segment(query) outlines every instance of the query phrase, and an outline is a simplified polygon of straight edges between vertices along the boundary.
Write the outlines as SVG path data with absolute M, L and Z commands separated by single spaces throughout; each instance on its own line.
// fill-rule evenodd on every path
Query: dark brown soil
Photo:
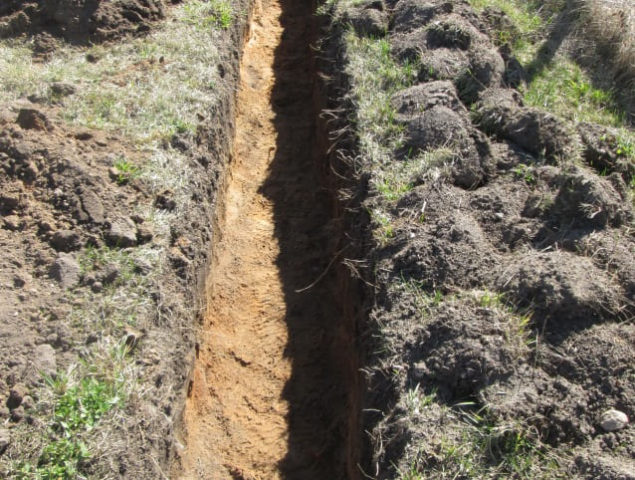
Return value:
M 84 43 L 89 42 L 98 42 L 111 39 L 118 39 L 127 34 L 135 34 L 149 31 L 153 22 L 164 18 L 165 3 L 180 3 L 180 0 L 131 0 L 127 1 L 119 0 L 110 1 L 88 0 L 75 1 L 71 0 L 9 0 L 0 5 L 0 38 L 12 37 L 27 34 L 35 37 L 35 52 L 44 53 L 55 46 L 50 36 L 62 38 L 67 41 Z
M 367 384 L 362 420 L 369 443 L 364 470 L 374 479 L 404 478 L 405 472 L 417 471 L 426 478 L 436 478 L 444 469 L 444 448 L 458 437 L 465 408 L 487 415 L 494 425 L 521 425 L 536 444 L 563 451 L 560 472 L 582 478 L 632 478 L 633 428 L 607 433 L 598 424 L 601 414 L 614 407 L 634 418 L 633 387 L 635 242 L 632 232 L 633 210 L 627 183 L 631 181 L 632 160 L 611 158 L 611 147 L 598 144 L 600 138 L 610 143 L 612 133 L 597 125 L 574 126 L 542 110 L 525 107 L 515 88 L 519 65 L 498 51 L 489 38 L 488 19 L 481 18 L 464 2 L 404 0 L 362 3 L 344 13 L 341 22 L 351 22 L 359 35 L 372 35 L 364 9 L 375 9 L 387 15 L 388 37 L 395 59 L 422 62 L 418 83 L 392 97 L 395 120 L 406 128 L 405 152 L 395 151 L 394 162 L 406 161 L 405 155 L 451 145 L 457 154 L 454 163 L 442 179 L 412 178 L 412 190 L 395 203 L 376 192 L 367 191 L 366 211 L 382 208 L 391 215 L 394 234 L 389 241 L 369 243 L 367 256 L 375 260 L 366 281 L 374 286 L 375 297 L 365 335 Z M 435 399 L 429 408 L 415 413 L 408 405 L 414 392 L 424 392 Z M 492 472 L 502 470 L 505 452 L 485 459 Z M 363 181 L 379 174 L 361 159 L 358 165 Z M 523 317 L 527 323 L 526 332 L 506 330 Z M 461 472 L 454 458 L 447 472 Z M 574 159 L 580 150 L 586 163 Z M 510 22 L 499 12 L 498 22 Z M 355 159 L 355 148 L 346 153 Z M 339 84 L 348 80 L 340 74 Z
M 155 190 L 150 182 L 134 174 L 147 160 L 147 152 L 119 134 L 73 127 L 63 120 L 63 104 L 33 103 L 25 99 L 0 106 L 0 246 L 4 253 L 0 262 L 0 419 L 3 425 L 0 452 L 0 477 L 15 478 L 12 468 L 24 461 L 36 465 L 43 446 L 51 441 L 48 425 L 54 408 L 44 378 L 65 375 L 70 367 L 90 360 L 104 341 L 128 346 L 130 367 L 138 370 L 142 394 L 128 399 L 123 409 L 103 420 L 100 428 L 106 441 L 90 447 L 96 458 L 80 466 L 82 475 L 112 478 L 160 478 L 169 467 L 174 447 L 173 431 L 180 418 L 195 342 L 193 330 L 200 312 L 201 275 L 206 265 L 212 239 L 213 204 L 230 154 L 230 140 L 234 129 L 232 87 L 237 81 L 238 52 L 247 19 L 241 17 L 223 34 L 219 48 L 228 87 L 213 105 L 202 106 L 201 118 L 214 118 L 214 122 L 203 121 L 194 135 L 178 136 L 162 145 L 168 155 L 175 144 L 186 157 L 190 173 L 182 195 L 170 190 Z M 0 13 L 9 19 L 28 18 L 27 27 L 19 31 L 0 30 L 4 34 L 55 35 L 62 41 L 121 39 L 125 33 L 145 30 L 164 14 L 162 2 L 2 2 Z M 149 212 L 177 214 L 161 234 Z M 61 96 L 73 95 L 77 86 L 53 85 Z M 121 159 L 131 170 L 113 168 Z M 143 307 L 128 309 L 130 297 Z

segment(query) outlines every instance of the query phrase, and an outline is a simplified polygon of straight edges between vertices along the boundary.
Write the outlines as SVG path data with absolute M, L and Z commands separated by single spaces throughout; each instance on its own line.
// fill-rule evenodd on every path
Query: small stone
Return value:
M 51 269 L 51 277 L 57 280 L 63 288 L 69 288 L 77 284 L 80 278 L 80 267 L 78 263 L 71 254 L 63 253 L 59 253 Z
M 139 225 L 137 231 L 138 229 L 138 240 L 140 244 L 143 244 L 148 242 L 152 240 L 154 233 L 152 229 L 149 225 Z
M 31 94 L 27 96 L 27 99 L 32 103 L 40 104 L 44 104 L 47 102 L 47 98 L 45 96 L 36 94 Z
M 23 399 L 21 405 L 22 406 L 27 410 L 33 408 L 34 404 L 34 401 L 32 397 L 28 395 L 26 395 Z
M 0 428 L 0 455 L 2 455 L 5 451 L 10 443 L 11 439 L 10 438 L 10 434 L 8 430 L 4 428 Z
M 96 281 L 91 285 L 91 289 L 94 293 L 98 293 L 102 291 L 103 291 L 103 286 L 102 282 Z
M 52 127 L 47 118 L 43 113 L 36 109 L 32 109 L 24 108 L 19 111 L 17 119 L 17 123 L 24 129 L 47 130 L 51 130 Z
M 39 169 L 35 163 L 31 161 L 32 162 L 27 162 L 24 166 L 21 171 L 21 175 L 24 180 L 28 182 L 34 182 L 37 177 L 39 173 Z
M 62 97 L 68 96 L 74 94 L 77 90 L 75 86 L 71 84 L 59 82 L 55 82 L 50 85 L 50 89 L 53 94 L 57 96 Z
M 108 264 L 103 270 L 101 276 L 102 284 L 107 285 L 114 283 L 119 276 L 120 272 L 119 267 L 115 264 Z
M 71 230 L 58 230 L 53 236 L 50 241 L 51 245 L 55 250 L 65 252 L 69 252 L 81 248 L 81 240 L 79 234 Z
M 93 134 L 91 132 L 87 131 L 83 131 L 75 134 L 75 138 L 78 140 L 83 141 L 91 140 L 93 138 Z
M 130 218 L 124 217 L 113 221 L 109 230 L 106 238 L 110 245 L 124 248 L 134 246 L 137 244 L 137 228 L 133 221 Z
M 14 274 L 13 283 L 14 287 L 18 288 L 22 288 L 31 283 L 32 283 L 33 279 L 31 275 L 27 272 L 21 272 L 15 275 Z
M 23 419 L 25 415 L 25 411 L 24 407 L 20 406 L 11 411 L 11 420 L 15 422 L 19 422 Z
M 35 349 L 33 362 L 37 371 L 50 376 L 55 374 L 57 369 L 56 360 L 56 353 L 53 347 L 48 344 L 40 344 Z
M 18 408 L 21 404 L 24 398 L 28 393 L 27 387 L 20 383 L 13 386 L 10 390 L 9 398 L 7 399 L 6 406 L 11 410 Z
M 138 345 L 139 341 L 143 336 L 143 333 L 131 327 L 126 327 L 124 339 L 125 343 L 130 349 L 134 349 Z
M 612 432 L 623 428 L 629 423 L 629 419 L 625 413 L 616 409 L 609 409 L 602 414 L 600 421 L 600 425 L 604 431 L 608 432 Z
M 136 273 L 147 274 L 151 271 L 153 267 L 151 263 L 144 259 L 140 258 L 136 258 L 134 261 L 134 269 Z
M 9 215 L 4 217 L 3 216 L 4 226 L 5 228 L 12 231 L 15 231 L 20 229 L 22 225 L 22 222 L 19 216 L 15 215 Z
M 10 417 L 10 411 L 6 405 L 2 405 L 4 406 L 0 406 L 0 419 L 6 419 Z
M 80 195 L 81 200 L 83 209 L 86 213 L 92 222 L 99 224 L 105 222 L 104 208 L 102 203 L 100 199 L 96 193 L 91 190 L 84 190 Z
M 50 232 L 51 231 L 55 229 L 55 223 L 51 221 L 47 220 L 42 220 L 38 222 L 38 225 L 42 233 Z

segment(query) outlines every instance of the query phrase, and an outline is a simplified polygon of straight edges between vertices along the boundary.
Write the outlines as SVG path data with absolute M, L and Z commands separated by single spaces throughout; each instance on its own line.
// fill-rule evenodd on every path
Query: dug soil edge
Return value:
M 189 384 L 181 437 L 187 445 L 172 470 L 177 478 L 358 478 L 359 383 L 356 326 L 360 318 L 361 291 L 341 263 L 358 249 L 351 236 L 342 235 L 350 227 L 343 213 L 349 208 L 335 198 L 344 176 L 335 173 L 334 125 L 317 117 L 327 106 L 330 87 L 317 80 L 312 40 L 316 38 L 316 20 L 311 3 L 283 1 L 257 4 L 241 72 L 242 86 L 238 96 L 235 159 L 219 196 L 214 221 L 215 239 L 207 284 L 207 308 L 196 349 L 197 360 Z M 272 55 L 273 67 L 266 65 L 267 54 Z

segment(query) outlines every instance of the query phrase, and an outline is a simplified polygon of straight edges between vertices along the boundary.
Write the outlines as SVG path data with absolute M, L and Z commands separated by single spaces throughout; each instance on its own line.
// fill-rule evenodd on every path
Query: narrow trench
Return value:
M 257 2 L 241 65 L 241 83 L 237 99 L 235 154 L 217 216 L 217 237 L 207 284 L 208 307 L 184 414 L 185 447 L 176 479 L 312 480 L 357 479 L 357 374 L 353 312 L 344 279 L 333 260 L 341 240 L 332 192 L 323 184 L 324 156 L 314 99 L 315 76 L 311 46 L 314 19 L 312 2 L 299 0 L 264 0 Z

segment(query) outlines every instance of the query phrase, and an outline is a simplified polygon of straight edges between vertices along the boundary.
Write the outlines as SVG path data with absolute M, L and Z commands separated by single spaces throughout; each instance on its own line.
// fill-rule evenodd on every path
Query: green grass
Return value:
M 373 233 L 375 238 L 381 246 L 386 246 L 395 236 L 395 228 L 389 215 L 384 213 L 381 210 L 377 209 L 371 212 L 371 218 L 374 224 Z
M 436 181 L 449 175 L 449 170 L 457 156 L 451 148 L 439 148 L 429 151 L 421 152 L 413 156 L 408 155 L 405 159 L 386 164 L 376 171 L 376 175 L 372 182 L 376 191 L 380 193 L 387 202 L 396 202 L 416 186 L 424 183 L 429 180 Z M 425 220 L 425 213 L 421 211 L 420 222 Z
M 101 418 L 114 408 L 120 407 L 124 401 L 124 395 L 121 386 L 121 380 L 114 382 L 92 376 L 76 379 L 62 374 L 54 379 L 46 379 L 54 394 L 54 410 L 48 429 L 49 438 L 41 450 L 36 462 L 19 462 L 16 466 L 16 477 L 20 479 L 40 479 L 44 480 L 75 479 L 80 474 L 82 463 L 91 458 L 91 453 L 82 437 L 97 426 Z
M 482 308 L 490 309 L 498 311 L 501 315 L 501 326 L 504 332 L 505 338 L 509 345 L 514 346 L 517 351 L 523 353 L 527 348 L 535 343 L 535 337 L 532 330 L 532 319 L 533 313 L 529 310 L 520 309 L 508 301 L 503 293 L 486 290 L 471 292 L 476 304 Z
M 80 271 L 84 274 L 98 270 L 110 264 L 116 265 L 119 271 L 118 279 L 120 283 L 124 283 L 130 280 L 134 274 L 134 261 L 131 255 L 128 251 L 117 248 L 112 248 L 105 246 L 97 248 L 89 245 L 84 249 L 79 257 Z
M 533 168 L 525 164 L 521 163 L 512 169 L 512 172 L 515 178 L 523 180 L 527 185 L 536 185 L 536 179 L 533 173 Z
M 523 92 L 525 101 L 529 105 L 543 108 L 561 117 L 574 122 L 592 122 L 615 127 L 625 126 L 626 121 L 625 114 L 620 111 L 613 94 L 610 92 L 593 86 L 587 74 L 574 62 L 565 58 L 558 58 L 537 74 Z
M 201 105 L 208 104 L 218 97 L 223 85 L 217 69 L 219 58 L 216 45 L 220 29 L 224 28 L 231 19 L 231 8 L 227 2 L 219 0 L 208 2 L 188 2 L 174 8 L 172 21 L 165 22 L 147 36 L 106 46 L 97 45 L 88 50 L 63 45 L 47 61 L 35 62 L 25 40 L 0 40 L 0 103 L 8 102 L 33 94 L 58 102 L 62 108 L 64 119 L 72 124 L 82 127 L 110 130 L 133 139 L 140 145 L 153 146 L 176 133 L 194 131 Z M 57 81 L 75 84 L 77 93 L 62 99 L 50 98 L 50 84 Z M 86 53 L 91 53 L 100 60 L 91 63 L 86 60 Z M 201 22 L 214 23 L 201 29 Z
M 470 0 L 470 4 L 479 11 L 487 7 L 495 7 L 504 11 L 510 18 L 517 30 L 517 34 L 510 32 L 494 32 L 499 44 L 507 43 L 512 46 L 513 53 L 527 69 L 530 78 L 529 83 L 523 91 L 525 101 L 527 105 L 543 108 L 563 118 L 576 122 L 592 122 L 615 127 L 624 127 L 628 124 L 625 113 L 618 105 L 614 92 L 594 86 L 588 75 L 572 60 L 564 54 L 559 53 L 553 58 L 542 63 L 540 48 L 547 32 L 547 28 L 552 22 L 554 17 L 562 12 L 567 6 L 563 0 L 550 0 L 546 2 L 511 0 Z
M 403 128 L 394 121 L 395 112 L 390 102 L 393 94 L 413 84 L 416 79 L 416 67 L 412 64 L 400 64 L 393 59 L 390 53 L 390 43 L 385 39 L 359 38 L 351 30 L 345 38 L 350 60 L 347 68 L 352 79 L 357 115 L 356 120 L 357 128 L 361 135 L 361 150 L 369 155 L 367 160 L 372 164 L 386 162 L 394 148 L 401 144 L 403 137 Z
M 185 17 L 187 22 L 199 29 L 209 29 L 215 27 L 226 29 L 231 26 L 233 19 L 233 14 L 231 4 L 226 0 L 210 0 L 206 1 L 196 0 L 186 3 L 184 7 Z
M 411 462 L 406 471 L 400 473 L 400 480 L 449 479 L 464 478 L 493 479 L 507 478 L 522 479 L 546 479 L 567 478 L 565 471 L 561 466 L 564 462 L 553 449 L 543 444 L 532 429 L 518 422 L 507 422 L 497 421 L 485 410 L 474 412 L 453 409 L 463 419 L 457 426 L 458 431 L 452 436 L 444 436 L 440 441 L 434 456 L 419 454 Z
M 418 415 L 429 406 L 433 404 L 436 401 L 437 393 L 435 389 L 431 393 L 427 394 L 422 391 L 419 383 L 412 389 L 407 390 L 405 397 L 405 404 L 408 411 L 409 415 Z
M 521 57 L 533 51 L 533 45 L 536 40 L 537 34 L 545 23 L 542 17 L 538 14 L 533 6 L 537 2 L 513 0 L 469 0 L 470 5 L 478 11 L 482 11 L 485 7 L 494 7 L 503 11 L 511 20 L 517 29 L 517 32 L 501 31 L 494 32 L 495 36 L 494 40 L 499 44 L 510 44 L 516 53 Z

